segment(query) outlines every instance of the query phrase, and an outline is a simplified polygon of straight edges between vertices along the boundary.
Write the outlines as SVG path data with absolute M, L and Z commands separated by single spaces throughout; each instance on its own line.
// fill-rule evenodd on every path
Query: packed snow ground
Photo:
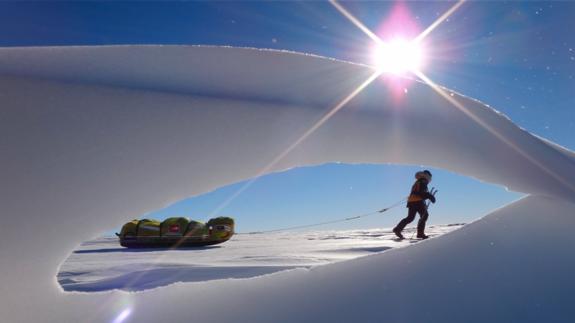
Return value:
M 235 235 L 230 241 L 220 245 L 196 248 L 167 249 L 128 249 L 119 246 L 117 238 L 105 237 L 83 243 L 63 264 L 58 275 L 58 281 L 66 291 L 100 291 L 114 289 L 133 291 L 143 290 L 179 282 L 197 282 L 233 278 L 249 278 L 295 268 L 308 268 L 381 252 L 394 248 L 406 246 L 419 241 L 407 239 L 399 242 L 389 229 L 373 229 L 369 230 L 335 231 L 294 232 Z M 429 226 L 426 234 L 436 237 L 461 227 L 463 224 Z M 413 236 L 414 228 L 409 228 L 404 231 L 407 238 Z

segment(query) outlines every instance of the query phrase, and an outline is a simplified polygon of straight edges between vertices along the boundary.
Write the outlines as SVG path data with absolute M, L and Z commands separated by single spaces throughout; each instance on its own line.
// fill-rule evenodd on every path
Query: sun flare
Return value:
M 423 50 L 419 43 L 415 41 L 409 41 L 405 39 L 398 38 L 387 42 L 378 43 L 375 47 L 373 53 L 373 63 L 381 73 L 390 73 L 398 75 L 402 75 L 411 72 L 417 72 L 422 68 L 423 62 Z

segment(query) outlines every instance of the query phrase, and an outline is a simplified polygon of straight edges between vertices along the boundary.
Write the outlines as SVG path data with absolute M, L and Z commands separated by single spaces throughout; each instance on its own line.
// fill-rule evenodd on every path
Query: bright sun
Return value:
M 380 72 L 385 73 L 390 73 L 400 75 L 420 70 L 423 62 L 423 51 L 418 42 L 398 38 L 388 42 L 383 42 L 377 45 L 376 46 L 373 53 L 373 62 Z

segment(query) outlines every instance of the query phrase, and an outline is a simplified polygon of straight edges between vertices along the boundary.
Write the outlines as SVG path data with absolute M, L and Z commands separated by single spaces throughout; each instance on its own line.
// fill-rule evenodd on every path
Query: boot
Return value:
M 430 237 L 428 236 L 423 233 L 418 233 L 417 236 L 418 239 L 426 239 Z
M 396 228 L 395 228 L 392 230 L 396 236 L 400 239 L 404 239 L 404 237 L 401 232 L 402 231 Z

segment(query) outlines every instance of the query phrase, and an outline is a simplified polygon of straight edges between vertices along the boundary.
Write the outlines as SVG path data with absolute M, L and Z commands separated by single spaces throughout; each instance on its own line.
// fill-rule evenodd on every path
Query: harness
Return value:
M 421 183 L 422 179 L 418 179 L 414 184 L 411 189 L 411 192 L 407 202 L 410 203 L 415 202 L 419 202 L 424 200 L 424 198 L 423 197 L 419 195 L 421 191 Z

